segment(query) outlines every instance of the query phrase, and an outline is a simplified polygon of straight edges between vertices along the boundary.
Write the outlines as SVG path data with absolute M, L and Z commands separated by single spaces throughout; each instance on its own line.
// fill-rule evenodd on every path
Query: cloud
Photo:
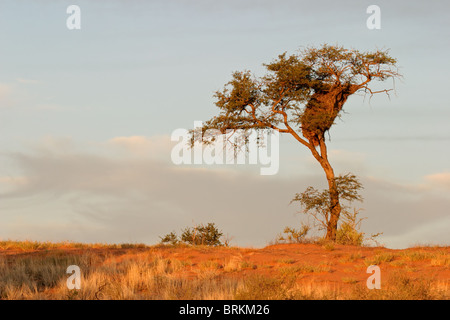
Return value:
M 2 210 L 10 212 L 10 223 L 3 224 L 2 231 L 12 236 L 17 229 L 13 217 L 17 214 L 27 221 L 38 219 L 33 225 L 33 235 L 40 228 L 42 236 L 53 237 L 72 234 L 69 229 L 67 234 L 58 229 L 53 233 L 48 230 L 46 223 L 62 217 L 65 223 L 59 225 L 70 229 L 69 221 L 82 230 L 74 241 L 138 241 L 157 242 L 159 235 L 196 223 L 216 222 L 220 228 L 233 235 L 240 243 L 264 245 L 273 238 L 283 227 L 297 222 L 296 207 L 287 207 L 290 200 L 301 185 L 307 183 L 295 181 L 285 182 L 266 177 L 230 170 L 211 170 L 195 167 L 180 167 L 143 156 L 115 157 L 116 144 L 123 144 L 127 147 L 147 150 L 148 146 L 158 145 L 158 136 L 154 140 L 150 138 L 114 139 L 104 146 L 110 146 L 109 154 L 104 151 L 99 153 L 79 152 L 75 146 L 71 150 L 61 151 L 57 142 L 47 139 L 45 145 L 35 149 L 32 154 L 16 153 L 9 155 L 27 181 L 0 195 Z M 280 207 L 284 209 L 284 214 L 278 215 Z
M 161 135 L 157 136 L 148 137 L 142 136 L 126 136 L 116 137 L 108 141 L 109 146 L 114 148 L 123 153 L 122 155 L 134 156 L 147 157 L 158 159 L 162 159 L 170 161 L 170 151 L 172 147 L 172 143 L 169 135 Z
M 309 186 L 319 187 L 324 183 L 322 174 L 307 174 L 292 176 L 261 176 L 255 171 L 236 170 L 234 166 L 215 167 L 175 166 L 169 161 L 160 161 L 171 148 L 166 136 L 148 137 L 116 137 L 104 143 L 92 143 L 79 145 L 70 139 L 45 138 L 29 153 L 10 153 L 7 157 L 15 163 L 20 183 L 13 183 L 14 178 L 3 178 L 2 183 L 9 186 L 8 190 L 0 190 L 0 207 L 3 217 L 0 234 L 12 238 L 26 235 L 34 237 L 38 240 L 68 240 L 94 242 L 139 242 L 156 243 L 161 235 L 198 223 L 215 222 L 225 233 L 229 233 L 238 245 L 264 246 L 276 236 L 286 226 L 298 226 L 304 215 L 295 214 L 302 209 L 296 204 L 288 205 L 295 193 L 301 192 Z M 418 184 L 400 184 L 384 179 L 362 176 L 364 203 L 354 205 L 365 209 L 360 214 L 369 218 L 363 222 L 363 231 L 369 233 L 384 232 L 382 241 L 391 241 L 385 245 L 406 246 L 419 242 L 439 241 L 449 243 L 449 233 L 440 232 L 438 237 L 433 226 L 448 227 L 450 199 L 432 188 L 423 188 Z
M 424 177 L 425 181 L 433 185 L 440 186 L 438 187 L 450 188 L 450 172 L 442 172 L 444 173 L 439 173 L 428 175 Z
M 240 174 L 235 175 L 201 169 L 176 168 L 149 161 L 130 160 L 120 161 L 86 155 L 52 157 L 48 155 L 37 156 L 26 156 L 17 154 L 13 156 L 30 178 L 28 184 L 2 196 L 3 208 L 9 203 L 10 209 L 19 199 L 42 198 L 43 211 L 33 213 L 40 216 L 40 220 L 52 221 L 53 214 L 75 216 L 77 221 L 85 221 L 86 226 L 102 226 L 102 232 L 97 231 L 86 238 L 95 241 L 128 241 L 127 236 L 133 236 L 135 240 L 154 242 L 158 240 L 157 236 L 194 223 L 207 222 L 215 222 L 223 229 L 235 235 L 241 243 L 256 243 L 260 245 L 270 240 L 287 224 L 295 223 L 294 208 L 290 208 L 289 213 L 279 216 L 278 212 L 280 207 L 285 209 L 297 187 L 297 183 L 272 183 L 263 177 Z M 60 207 L 63 202 L 69 207 L 63 212 L 56 212 L 55 207 Z M 39 208 L 34 204 L 32 210 Z
M 363 180 L 364 190 L 363 195 L 365 199 L 363 205 L 364 209 L 363 213 L 368 213 L 369 219 L 365 221 L 370 232 L 384 232 L 383 238 L 386 242 L 392 246 L 406 247 L 414 243 L 420 242 L 425 243 L 436 240 L 436 231 L 428 227 L 431 225 L 439 225 L 440 221 L 446 223 L 446 229 L 450 228 L 448 207 L 450 206 L 450 200 L 446 194 L 440 192 L 440 190 L 418 183 L 400 184 L 381 179 L 365 178 Z M 446 233 L 440 233 L 440 243 L 450 243 L 450 234 Z M 389 243 L 393 238 L 396 241 Z
M 450 226 L 450 215 L 442 218 L 429 221 L 426 221 L 422 224 L 414 226 L 402 233 L 395 235 L 384 237 L 384 241 L 389 242 L 391 246 L 396 247 L 402 247 L 418 245 L 450 245 L 450 240 L 448 235 L 448 231 Z M 407 244 L 404 239 L 412 239 Z

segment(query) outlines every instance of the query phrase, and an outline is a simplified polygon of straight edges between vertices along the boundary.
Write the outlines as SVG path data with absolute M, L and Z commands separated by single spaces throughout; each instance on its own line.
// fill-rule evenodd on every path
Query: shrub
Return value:
M 348 245 L 352 245 L 361 246 L 363 243 L 364 237 L 364 233 L 358 231 L 352 224 L 348 222 L 343 222 L 340 226 L 337 231 L 336 238 L 336 242 L 339 244 Z
M 366 218 L 358 218 L 359 210 L 354 209 L 352 214 L 344 208 L 342 215 L 342 221 L 337 231 L 336 236 L 336 243 L 346 245 L 363 246 L 365 241 L 372 241 L 378 244 L 378 242 L 374 239 L 383 233 L 372 234 L 370 237 L 365 237 L 365 233 L 359 231 L 361 226 L 362 221 Z
M 224 234 L 216 227 L 214 223 L 209 223 L 206 225 L 201 224 L 191 228 L 187 228 L 183 229 L 179 240 L 175 232 L 171 232 L 163 237 L 160 237 L 162 244 L 167 244 L 176 245 L 180 243 L 184 243 L 192 245 L 220 246 L 223 245 L 220 239 Z
M 218 246 L 222 245 L 220 238 L 222 237 L 223 233 L 218 230 L 214 223 L 209 223 L 205 226 L 201 224 L 192 228 L 188 228 L 184 229 L 181 238 L 182 241 L 192 245 L 199 245 Z
M 179 241 L 177 236 L 175 232 L 170 232 L 172 233 L 167 234 L 163 237 L 160 237 L 161 241 L 161 243 L 165 244 L 169 244 L 174 245 L 178 244 Z
M 306 242 L 306 236 L 310 229 L 310 226 L 302 224 L 302 228 L 297 230 L 297 229 L 289 227 L 285 227 L 284 231 L 283 232 L 284 235 L 279 235 L 276 240 L 277 243 L 302 243 Z

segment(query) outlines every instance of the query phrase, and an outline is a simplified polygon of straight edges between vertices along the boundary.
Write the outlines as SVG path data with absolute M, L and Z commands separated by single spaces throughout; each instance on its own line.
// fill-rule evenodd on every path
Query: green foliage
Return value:
M 164 235 L 166 236 L 160 237 L 162 245 L 163 244 L 169 244 L 174 245 L 178 244 L 179 241 L 177 236 L 175 232 L 171 232 L 171 233 Z
M 220 246 L 225 245 L 219 240 L 224 234 L 216 227 L 214 223 L 209 223 L 206 225 L 201 224 L 191 228 L 187 228 L 183 229 L 179 240 L 175 232 L 171 232 L 163 237 L 160 237 L 161 243 L 166 244 L 176 245 L 180 243 L 184 243 L 192 245 Z
M 320 230 L 327 228 L 330 218 L 331 208 L 330 193 L 328 189 L 320 191 L 310 186 L 302 193 L 298 193 L 290 202 L 299 202 L 303 208 L 303 212 L 308 215 L 313 217 Z M 363 199 L 359 192 L 363 187 L 355 175 L 349 173 L 343 176 L 339 176 L 335 178 L 335 182 L 338 194 L 340 199 L 345 200 L 350 203 L 354 201 L 362 201 Z M 346 218 L 350 218 L 351 216 L 344 214 L 342 215 Z
M 387 92 L 392 89 L 373 92 L 368 84 L 374 80 L 384 81 L 389 78 L 401 77 L 396 70 L 396 60 L 389 56 L 388 50 L 377 50 L 373 52 L 360 52 L 354 49 L 346 49 L 341 46 L 334 46 L 325 44 L 317 48 L 306 48 L 297 54 L 289 55 L 285 52 L 279 55 L 278 58 L 267 64 L 263 64 L 268 72 L 260 78 L 256 77 L 248 70 L 234 72 L 230 81 L 220 90 L 215 93 L 216 105 L 219 109 L 219 114 L 205 123 L 202 130 L 217 129 L 223 134 L 227 130 L 245 129 L 273 129 L 296 136 L 296 130 L 300 129 L 305 137 L 311 142 L 311 134 L 322 136 L 329 129 L 340 112 L 348 96 L 358 91 L 372 94 L 380 92 Z M 203 142 L 203 136 L 199 135 L 198 139 Z M 338 105 L 337 109 L 332 107 Z
M 329 222 L 331 209 L 330 208 L 330 197 L 328 189 L 319 191 L 312 187 L 308 187 L 305 192 L 296 195 L 291 202 L 299 201 L 303 209 L 303 213 L 313 217 L 319 230 L 326 229 Z M 359 210 L 353 209 L 353 213 L 348 210 L 349 206 L 342 205 L 341 218 L 336 234 L 335 242 L 339 244 L 348 245 L 362 246 L 365 240 L 370 240 L 376 242 L 374 239 L 382 233 L 375 234 L 365 239 L 365 233 L 360 231 L 361 223 L 365 218 L 358 218 Z M 335 182 L 340 199 L 345 200 L 350 204 L 354 201 L 362 201 L 363 199 L 359 192 L 363 187 L 355 175 L 349 173 L 343 176 L 339 176 L 335 178 Z
M 188 228 L 184 229 L 181 236 L 181 240 L 192 245 L 199 245 L 218 246 L 222 245 L 220 238 L 222 237 L 223 233 L 218 230 L 214 223 L 208 223 L 206 226 L 201 224 L 192 228 Z

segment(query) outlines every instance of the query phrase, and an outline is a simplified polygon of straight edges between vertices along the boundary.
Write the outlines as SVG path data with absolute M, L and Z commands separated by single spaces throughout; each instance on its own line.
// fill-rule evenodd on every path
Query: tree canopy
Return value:
M 264 77 L 256 78 L 250 71 L 234 72 L 231 81 L 226 84 L 223 90 L 216 92 L 216 106 L 220 109 L 220 113 L 204 124 L 203 130 L 212 129 L 218 129 L 222 132 L 232 129 L 274 129 L 284 133 L 291 133 L 298 140 L 309 147 L 318 146 L 320 141 L 339 115 L 345 102 L 350 95 L 358 91 L 373 94 L 381 92 L 389 92 L 392 88 L 375 91 L 368 85 L 374 80 L 382 81 L 400 76 L 396 67 L 396 60 L 388 55 L 388 50 L 378 50 L 374 52 L 362 52 L 337 46 L 324 45 L 318 48 L 308 48 L 295 55 L 280 54 L 277 59 L 268 64 L 264 64 L 268 72 Z M 300 138 L 300 131 L 305 139 Z

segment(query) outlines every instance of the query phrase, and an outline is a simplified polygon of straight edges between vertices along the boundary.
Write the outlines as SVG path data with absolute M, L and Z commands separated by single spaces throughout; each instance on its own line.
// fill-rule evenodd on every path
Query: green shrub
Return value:
M 172 233 L 167 234 L 163 237 L 160 237 L 162 245 L 163 244 L 169 244 L 174 245 L 178 244 L 179 241 L 177 236 L 175 232 L 170 232 Z
M 220 239 L 223 233 L 218 230 L 214 223 L 208 223 L 206 226 L 201 224 L 192 228 L 188 228 L 184 229 L 181 238 L 182 241 L 192 245 L 222 246 Z
M 179 240 L 175 232 L 171 232 L 163 237 L 160 237 L 162 244 L 167 244 L 176 245 L 182 243 L 193 245 L 220 246 L 225 245 L 219 240 L 224 234 L 216 227 L 214 223 L 209 223 L 206 225 L 201 224 L 191 228 L 187 228 L 183 229 Z

